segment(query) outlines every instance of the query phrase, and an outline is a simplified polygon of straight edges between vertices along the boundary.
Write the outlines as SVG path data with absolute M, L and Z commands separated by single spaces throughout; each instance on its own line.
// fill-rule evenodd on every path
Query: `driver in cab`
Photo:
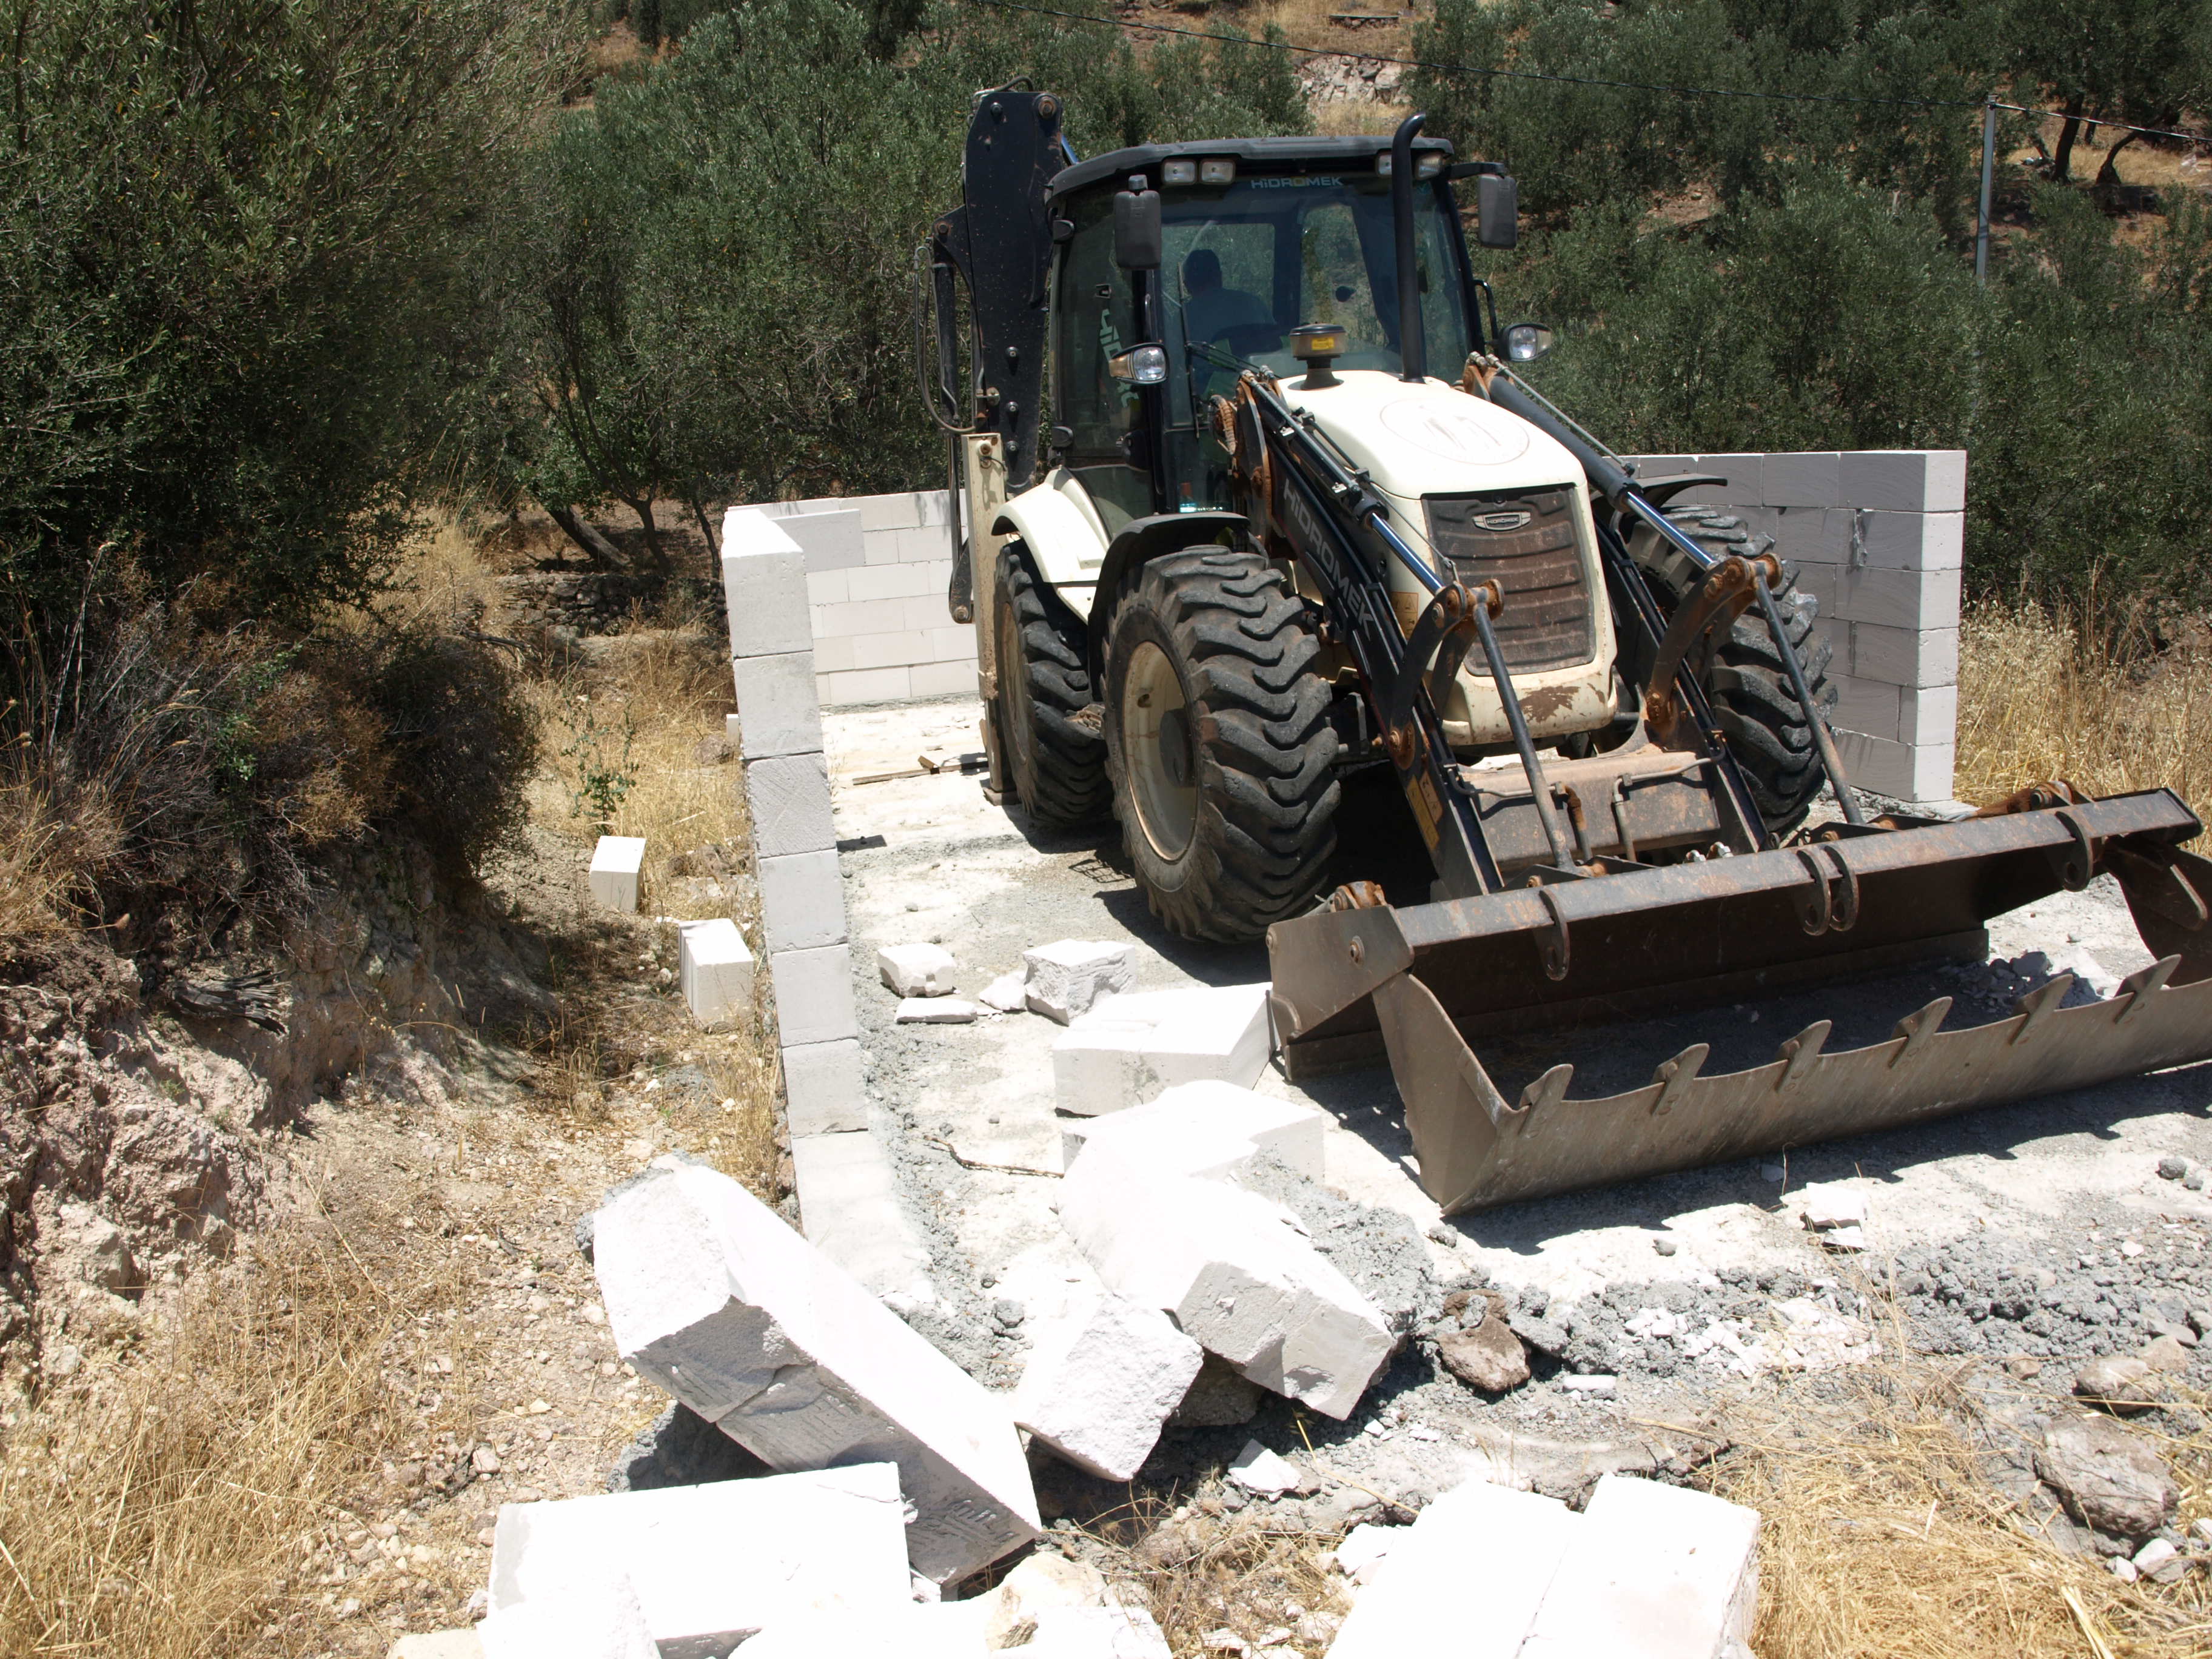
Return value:
M 1200 343 L 1213 343 L 1231 329 L 1257 325 L 1273 329 L 1277 326 L 1267 305 L 1256 296 L 1244 291 L 1224 289 L 1219 257 L 1213 250 L 1201 247 L 1191 252 L 1182 267 L 1185 297 L 1183 307 L 1186 340 Z

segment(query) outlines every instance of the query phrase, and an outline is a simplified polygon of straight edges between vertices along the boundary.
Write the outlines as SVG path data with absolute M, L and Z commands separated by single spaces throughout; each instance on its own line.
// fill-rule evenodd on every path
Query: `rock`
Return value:
M 1064 939 L 1024 952 L 1025 1001 L 1028 1008 L 1064 1024 L 1089 1010 L 1100 996 L 1130 989 L 1135 981 L 1135 946 L 1123 942 Z
M 1554 1358 L 1565 1352 L 1571 1340 L 1563 1327 L 1549 1319 L 1516 1316 L 1510 1320 L 1511 1330 L 1528 1349 Z
M 126 1294 L 143 1289 L 144 1280 L 124 1231 L 88 1209 L 82 1211 L 72 1244 L 77 1254 L 77 1275 L 83 1280 L 112 1294 Z
M 2138 1572 L 2146 1576 L 2153 1574 L 2160 1568 L 2178 1557 L 2179 1552 L 2172 1543 L 2162 1537 L 2153 1537 L 2131 1558 Z
M 1177 1427 L 1213 1427 L 1241 1425 L 1252 1420 L 1259 1410 L 1261 1389 L 1218 1356 L 1207 1354 L 1182 1400 L 1168 1420 Z
M 2144 1539 L 2165 1523 L 2179 1499 L 2165 1463 L 2149 1444 L 2106 1417 L 2089 1415 L 2062 1419 L 2045 1428 L 2044 1446 L 2035 1454 L 2035 1472 L 2057 1494 L 2070 1516 L 2081 1525 L 2122 1538 Z
M 951 952 L 934 944 L 915 943 L 883 946 L 877 952 L 877 967 L 882 984 L 902 999 L 929 998 L 948 995 L 955 988 L 957 961 Z
M 1677 1254 L 1679 1247 L 1677 1241 L 1662 1236 L 1653 1238 L 1652 1243 L 1656 1253 L 1663 1257 L 1671 1257 Z
M 1365 1583 L 1375 1568 L 1408 1533 L 1406 1528 L 1364 1523 L 1353 1527 L 1334 1551 L 1334 1565 L 1344 1575 L 1357 1583 Z
M 1761 1180 L 1780 1183 L 1786 1179 L 1786 1170 L 1783 1165 L 1770 1164 L 1765 1164 L 1759 1166 L 1759 1171 Z
M 2138 1571 L 2130 1559 L 2123 1556 L 2115 1556 L 2108 1559 L 2107 1567 L 2113 1576 L 2123 1583 L 2136 1583 L 2139 1576 Z
M 1257 1495 L 1279 1495 L 1296 1490 L 1302 1478 L 1297 1467 L 1254 1440 L 1249 1440 L 1230 1466 L 1227 1478 L 1246 1491 Z
M 1104 1479 L 1124 1482 L 1133 1478 L 1156 1444 L 1164 1424 L 1184 1397 L 1201 1367 L 1202 1350 L 1156 1309 L 1110 1295 L 1043 1324 L 1034 1334 L 1031 1353 L 1012 1404 L 1016 1424 L 1079 1467 Z
M 2141 1358 L 2152 1371 L 2177 1375 L 2185 1372 L 2190 1362 L 2189 1346 L 2172 1334 L 2163 1334 L 2149 1343 L 2142 1352 Z
M 2155 1402 L 2155 1395 L 2147 1382 L 2151 1368 L 2144 1359 L 2124 1357 L 2111 1357 L 2096 1359 L 2083 1367 L 2075 1379 L 2074 1394 L 2122 1415 L 2133 1415 L 2151 1408 Z
M 496 1475 L 501 1472 L 501 1462 L 495 1449 L 486 1443 L 476 1447 L 471 1455 L 471 1467 L 476 1474 L 482 1475 Z
M 1449 1333 L 1437 1340 L 1439 1359 L 1452 1376 L 1468 1386 L 1487 1394 L 1500 1394 L 1528 1382 L 1531 1374 L 1524 1346 L 1503 1319 L 1490 1316 L 1474 1328 Z
M 960 998 L 932 994 L 928 996 L 907 998 L 899 1004 L 895 1017 L 896 1024 L 971 1024 L 978 1018 L 979 1011 L 976 1005 Z
M 2209 1181 L 2212 1181 L 2212 1170 L 2202 1165 L 2192 1167 L 2183 1178 L 2182 1183 L 2186 1189 L 2194 1192 L 2205 1191 Z
M 2187 1174 L 2190 1167 L 2190 1160 L 2179 1155 L 2169 1153 L 2159 1158 L 2155 1170 L 2160 1178 L 2170 1181 L 2179 1181 Z

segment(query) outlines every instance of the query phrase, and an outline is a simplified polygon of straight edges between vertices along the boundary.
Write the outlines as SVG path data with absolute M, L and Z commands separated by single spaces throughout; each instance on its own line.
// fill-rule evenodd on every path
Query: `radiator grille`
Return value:
M 1577 542 L 1571 489 L 1564 487 L 1536 491 L 1504 491 L 1425 500 L 1431 544 L 1468 586 L 1494 579 L 1500 583 L 1506 604 L 1495 628 L 1508 668 L 1534 672 L 1576 665 L 1590 661 L 1595 648 L 1592 602 Z

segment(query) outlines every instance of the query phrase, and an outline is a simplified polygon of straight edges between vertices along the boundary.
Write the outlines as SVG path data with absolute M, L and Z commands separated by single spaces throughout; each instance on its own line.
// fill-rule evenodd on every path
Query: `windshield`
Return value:
M 1303 372 L 1287 349 L 1288 330 L 1303 324 L 1340 325 L 1351 337 L 1335 368 L 1402 372 L 1397 323 L 1395 264 L 1389 179 L 1372 174 L 1245 177 L 1227 185 L 1163 191 L 1164 256 L 1160 275 L 1170 356 L 1173 424 L 1187 424 L 1211 396 L 1227 392 L 1242 367 L 1256 365 L 1284 376 Z M 1453 374 L 1470 348 L 1452 241 L 1456 231 L 1436 186 L 1424 183 L 1415 196 L 1423 334 L 1429 371 Z

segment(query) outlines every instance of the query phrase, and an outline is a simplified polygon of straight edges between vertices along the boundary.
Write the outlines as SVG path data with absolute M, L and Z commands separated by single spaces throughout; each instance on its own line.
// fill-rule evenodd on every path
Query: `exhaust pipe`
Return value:
M 1400 342 L 1403 380 L 1418 384 L 1425 378 L 1425 343 L 1420 309 L 1414 211 L 1414 167 L 1411 142 L 1425 124 L 1425 112 L 1413 113 L 1397 127 L 1392 141 L 1392 194 Z

